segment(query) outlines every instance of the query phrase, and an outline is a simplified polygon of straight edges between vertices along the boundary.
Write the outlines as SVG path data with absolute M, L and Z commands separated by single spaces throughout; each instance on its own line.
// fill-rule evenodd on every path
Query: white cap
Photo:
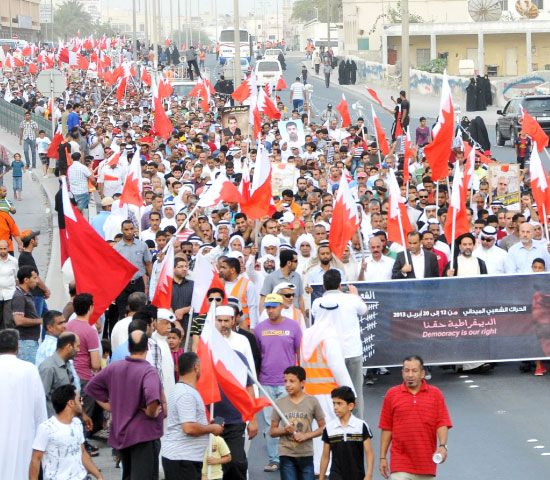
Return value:
M 174 313 L 170 310 L 163 308 L 159 308 L 157 311 L 157 319 L 160 319 L 170 321 L 171 323 L 175 323 L 176 319 Z
M 221 305 L 223 306 L 216 307 L 216 316 L 229 316 L 234 317 L 235 315 L 235 311 L 231 306 L 225 305 Z

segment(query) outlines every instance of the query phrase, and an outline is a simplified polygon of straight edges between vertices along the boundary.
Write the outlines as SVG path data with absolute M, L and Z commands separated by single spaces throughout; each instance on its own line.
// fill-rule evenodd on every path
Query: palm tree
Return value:
M 89 35 L 93 30 L 93 23 L 91 15 L 85 10 L 83 4 L 76 0 L 66 0 L 54 11 L 54 32 L 57 37 L 67 39 L 75 36 L 79 34 L 83 36 Z

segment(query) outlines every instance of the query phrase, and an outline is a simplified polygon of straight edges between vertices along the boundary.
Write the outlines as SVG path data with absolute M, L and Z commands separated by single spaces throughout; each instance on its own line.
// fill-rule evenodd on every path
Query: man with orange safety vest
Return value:
M 331 395 L 332 389 L 346 385 L 354 389 L 353 383 L 346 366 L 341 344 L 335 325 L 334 318 L 341 314 L 338 304 L 326 298 L 320 305 L 314 324 L 303 332 L 300 353 L 300 363 L 306 372 L 305 392 L 316 397 L 325 413 L 325 418 L 327 422 L 336 418 L 333 408 Z M 318 474 L 323 445 L 321 438 L 314 438 L 314 457 L 315 473 Z
M 236 258 L 232 258 L 226 257 L 220 262 L 219 269 L 219 275 L 221 279 L 225 281 L 225 290 L 227 297 L 233 297 L 239 300 L 243 314 L 241 323 L 249 328 L 251 324 L 256 326 L 258 311 L 254 285 L 241 270 L 240 261 Z

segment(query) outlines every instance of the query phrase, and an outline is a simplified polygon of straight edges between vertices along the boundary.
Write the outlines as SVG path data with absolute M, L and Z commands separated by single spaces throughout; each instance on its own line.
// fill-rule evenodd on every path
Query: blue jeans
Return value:
M 21 192 L 22 190 L 22 178 L 24 177 L 15 177 L 14 175 L 13 180 L 13 188 L 14 192 L 16 191 Z
M 83 194 L 76 194 L 75 193 L 74 198 L 76 202 L 78 210 L 81 212 L 88 208 L 89 204 L 89 200 L 90 196 L 88 192 Z
M 280 456 L 280 474 L 281 480 L 314 480 L 315 476 L 314 471 L 314 465 L 313 456 L 301 457 Z
M 303 105 L 304 103 L 304 100 L 302 99 L 294 99 L 293 102 L 293 109 L 298 110 L 298 112 Z
M 279 463 L 278 447 L 279 439 L 271 437 L 269 433 L 271 422 L 271 417 L 273 409 L 272 407 L 265 407 L 263 410 L 264 419 L 267 425 L 267 429 L 264 433 L 266 440 L 267 451 L 269 459 L 269 463 Z M 273 401 L 287 395 L 284 386 L 277 386 L 263 385 L 266 391 Z
M 33 364 L 35 363 L 38 346 L 38 342 L 34 340 L 19 340 L 18 344 L 19 346 L 17 357 L 21 360 L 27 361 Z
M 32 168 L 36 168 L 36 140 L 30 139 L 25 139 L 23 143 L 25 161 L 27 169 L 28 168 L 30 167 L 29 150 L 30 148 L 32 160 Z

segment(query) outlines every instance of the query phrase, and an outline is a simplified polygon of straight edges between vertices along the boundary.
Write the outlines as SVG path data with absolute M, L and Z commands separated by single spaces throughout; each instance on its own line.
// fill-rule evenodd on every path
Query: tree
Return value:
M 93 32 L 94 26 L 91 15 L 85 10 L 83 4 L 76 0 L 67 0 L 54 11 L 54 30 L 56 37 L 65 39 L 73 37 L 77 35 L 86 36 Z
M 293 5 L 292 17 L 291 18 L 298 21 L 307 22 L 318 18 L 319 22 L 324 23 L 328 22 L 328 12 L 330 12 L 330 22 L 337 22 L 342 21 L 342 0 L 297 0 Z
M 388 9 L 388 13 L 386 17 L 390 23 L 395 24 L 401 23 L 401 4 L 400 0 L 398 0 L 395 8 L 390 6 Z M 419 15 L 415 14 L 409 12 L 409 23 L 422 23 L 424 22 L 423 18 Z

